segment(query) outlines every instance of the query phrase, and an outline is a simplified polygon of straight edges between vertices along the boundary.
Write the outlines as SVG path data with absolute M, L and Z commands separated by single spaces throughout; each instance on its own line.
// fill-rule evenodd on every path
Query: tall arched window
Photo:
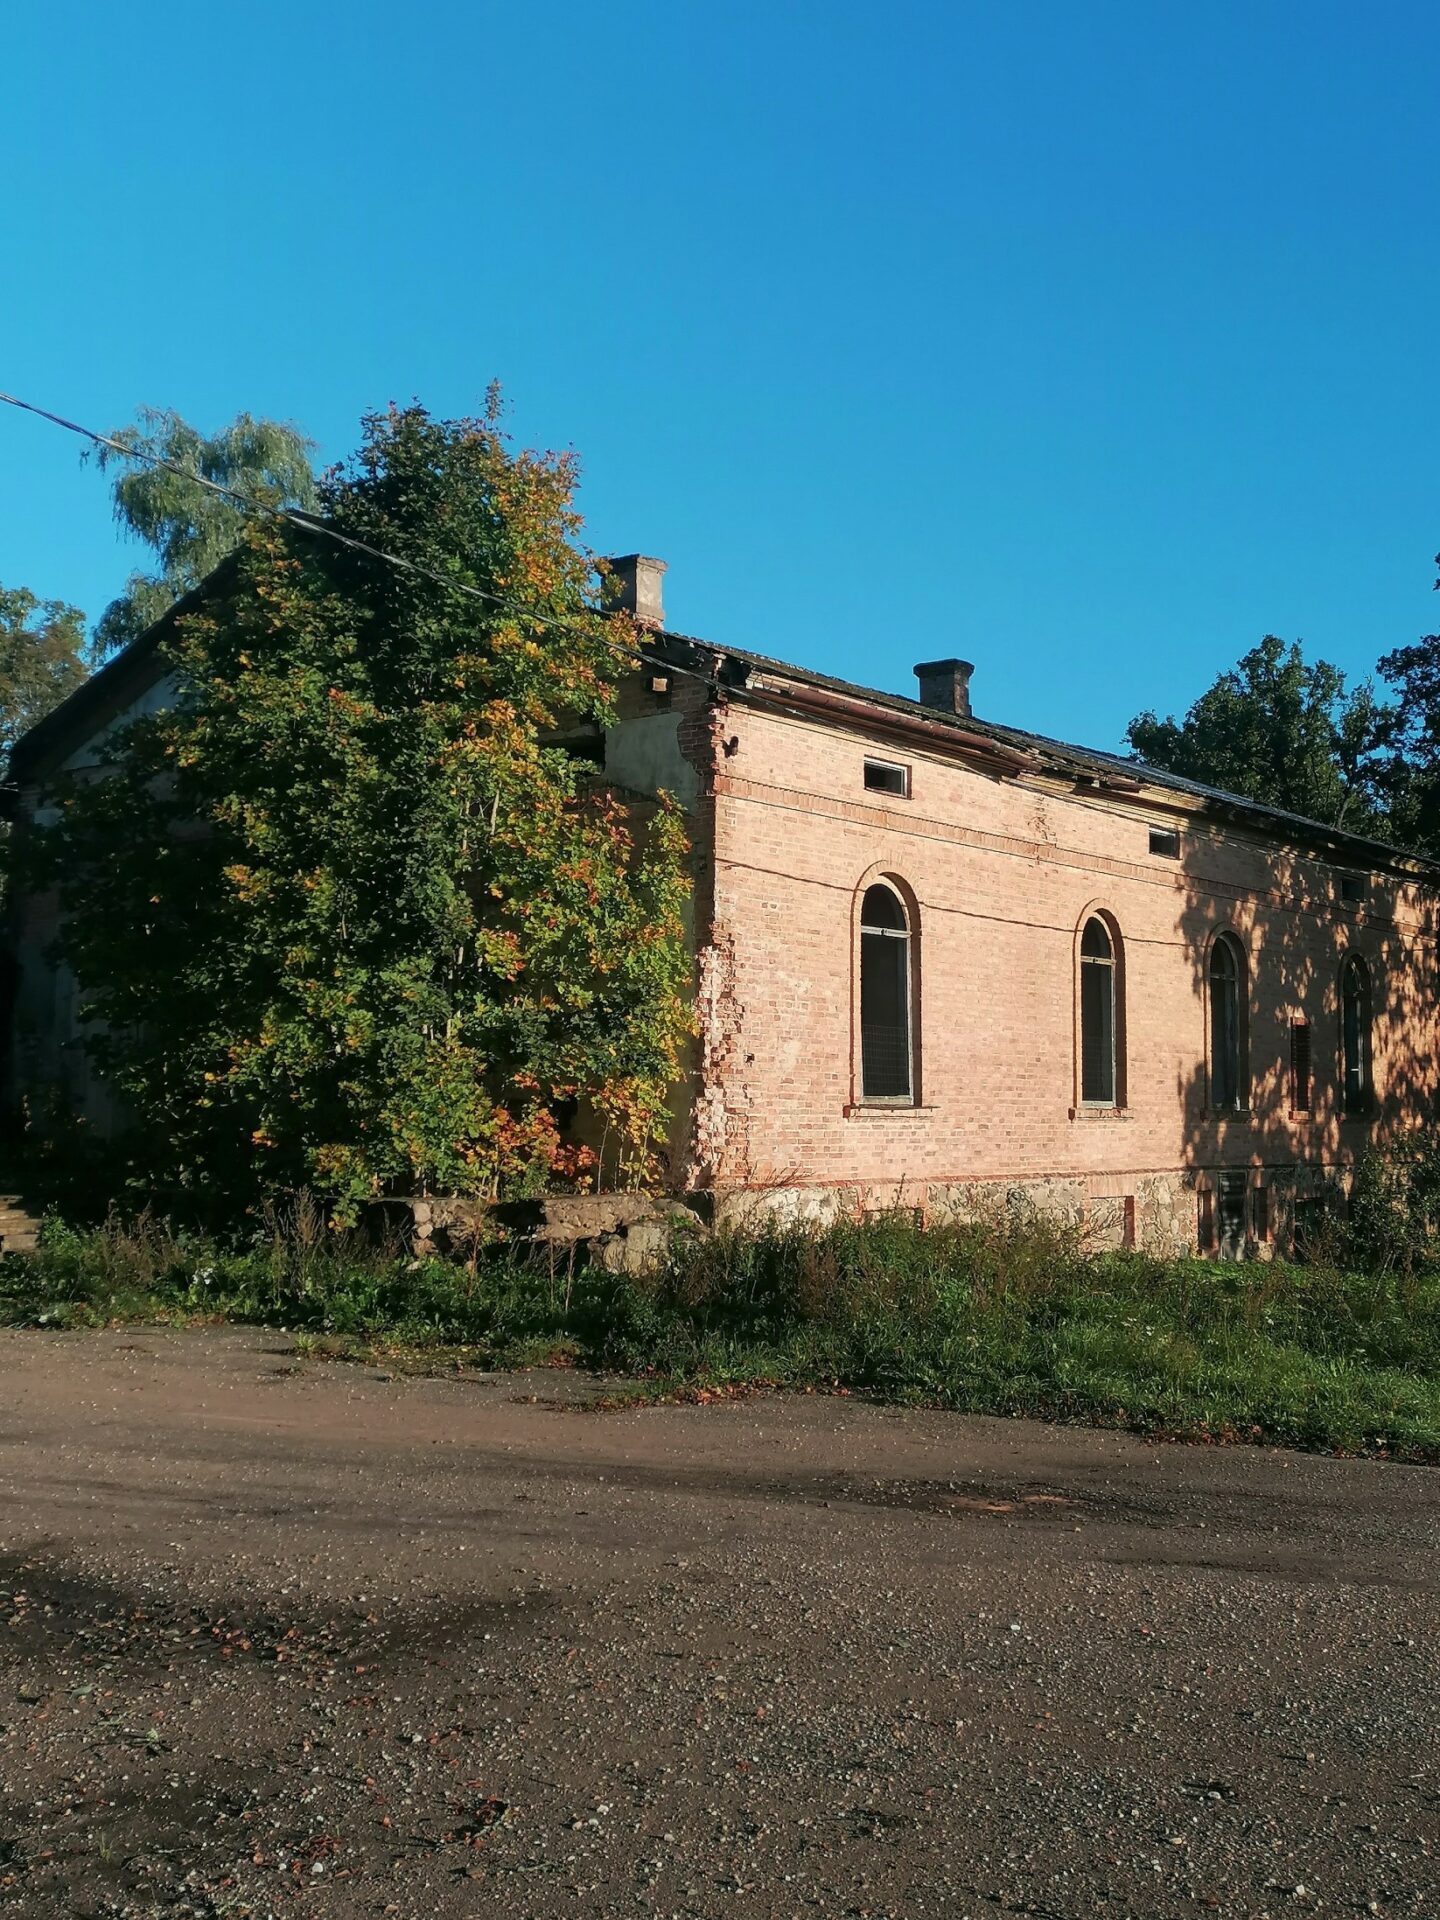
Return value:
M 910 1101 L 913 1097 L 913 1030 L 911 1000 L 911 930 L 903 902 L 889 886 L 876 883 L 867 888 L 862 902 L 860 971 L 861 1095 L 868 1100 Z
M 1242 1111 L 1248 1107 L 1248 980 L 1244 953 L 1236 937 L 1224 932 L 1213 941 L 1208 968 L 1209 1034 L 1209 1079 L 1210 1107 L 1216 1111 Z
M 1369 1105 L 1371 1093 L 1371 998 L 1369 971 L 1358 954 L 1350 954 L 1343 964 L 1341 972 L 1341 1024 L 1344 1109 L 1349 1114 L 1363 1113 Z
M 1082 932 L 1080 954 L 1081 1102 L 1090 1106 L 1115 1106 L 1119 1104 L 1118 1041 L 1119 1028 L 1118 955 L 1110 927 L 1097 914 L 1086 921 Z

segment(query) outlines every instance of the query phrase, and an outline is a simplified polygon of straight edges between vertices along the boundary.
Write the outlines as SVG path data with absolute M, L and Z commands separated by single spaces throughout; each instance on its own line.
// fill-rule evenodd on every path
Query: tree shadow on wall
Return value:
M 1347 1188 L 1349 1171 L 1370 1146 L 1378 1147 L 1436 1118 L 1436 900 L 1410 880 L 1330 863 L 1323 857 L 1198 834 L 1183 836 L 1176 936 L 1192 975 L 1202 1015 L 1193 1065 L 1179 1068 L 1177 1090 L 1183 1117 L 1183 1160 L 1195 1183 L 1201 1244 L 1223 1251 L 1222 1201 L 1233 1233 L 1238 1173 L 1245 1169 L 1243 1240 L 1289 1244 L 1306 1203 L 1324 1208 Z M 1357 955 L 1366 1003 L 1352 1022 L 1348 1062 L 1341 976 Z M 1226 962 L 1216 949 L 1228 934 L 1240 965 L 1233 1036 L 1225 1014 Z M 1358 1090 L 1354 1072 L 1357 1035 L 1365 1070 Z M 1237 1055 L 1233 1093 L 1224 1058 L 1230 1047 Z

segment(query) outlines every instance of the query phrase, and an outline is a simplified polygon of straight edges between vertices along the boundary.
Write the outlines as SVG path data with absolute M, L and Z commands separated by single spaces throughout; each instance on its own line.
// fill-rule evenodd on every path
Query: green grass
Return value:
M 286 1327 L 314 1354 L 389 1353 L 421 1366 L 572 1364 L 624 1375 L 613 1399 L 734 1391 L 758 1386 L 849 1390 L 893 1402 L 1086 1422 L 1214 1440 L 1251 1440 L 1440 1461 L 1440 1275 L 1344 1273 L 1329 1266 L 1166 1261 L 1131 1253 L 1084 1259 L 1065 1233 L 1038 1220 L 922 1229 L 899 1220 L 695 1240 L 654 1280 L 636 1281 L 581 1266 L 571 1273 L 496 1251 L 473 1271 L 438 1259 L 418 1261 L 319 1231 L 286 1232 L 239 1251 L 180 1236 L 154 1221 L 82 1231 L 50 1223 L 38 1254 L 0 1260 L 0 1323 L 68 1328 L 134 1320 L 224 1320 Z

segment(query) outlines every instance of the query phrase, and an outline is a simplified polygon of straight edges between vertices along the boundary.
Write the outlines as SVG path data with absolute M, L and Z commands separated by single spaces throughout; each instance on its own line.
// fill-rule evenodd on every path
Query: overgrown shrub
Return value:
M 1352 1188 L 1346 1243 L 1348 1261 L 1368 1271 L 1410 1274 L 1440 1270 L 1440 1133 L 1425 1128 L 1389 1145 L 1385 1153 L 1367 1152 L 1358 1163 Z
M 1440 1276 L 1414 1263 L 1349 1272 L 1330 1265 L 1167 1260 L 1136 1252 L 1084 1258 L 1074 1235 L 1041 1217 L 1013 1216 L 923 1228 L 900 1216 L 814 1228 L 783 1225 L 752 1233 L 680 1237 L 665 1269 L 645 1281 L 498 1246 L 465 1266 L 336 1232 L 304 1201 L 272 1217 L 251 1243 L 233 1248 L 144 1217 L 87 1231 L 49 1223 L 38 1255 L 0 1260 L 0 1321 L 74 1325 L 143 1318 L 215 1318 L 278 1325 L 363 1353 L 432 1354 L 452 1366 L 571 1362 L 630 1376 L 629 1392 L 658 1393 L 763 1384 L 846 1389 L 885 1399 L 999 1414 L 1019 1413 L 1221 1438 L 1265 1439 L 1440 1459 Z

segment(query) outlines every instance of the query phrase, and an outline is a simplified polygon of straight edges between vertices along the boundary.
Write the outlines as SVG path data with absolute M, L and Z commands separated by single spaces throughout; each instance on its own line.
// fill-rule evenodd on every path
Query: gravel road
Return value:
M 1440 1614 L 1436 1586 L 1440 1476 L 1430 1470 L 1247 1450 L 1152 1447 L 1127 1437 L 798 1397 L 602 1414 L 582 1410 L 589 1383 L 560 1374 L 427 1380 L 296 1360 L 283 1336 L 227 1331 L 0 1336 L 0 1909 L 38 1920 L 146 1916 L 420 1916 L 981 1917 L 1440 1915 Z

